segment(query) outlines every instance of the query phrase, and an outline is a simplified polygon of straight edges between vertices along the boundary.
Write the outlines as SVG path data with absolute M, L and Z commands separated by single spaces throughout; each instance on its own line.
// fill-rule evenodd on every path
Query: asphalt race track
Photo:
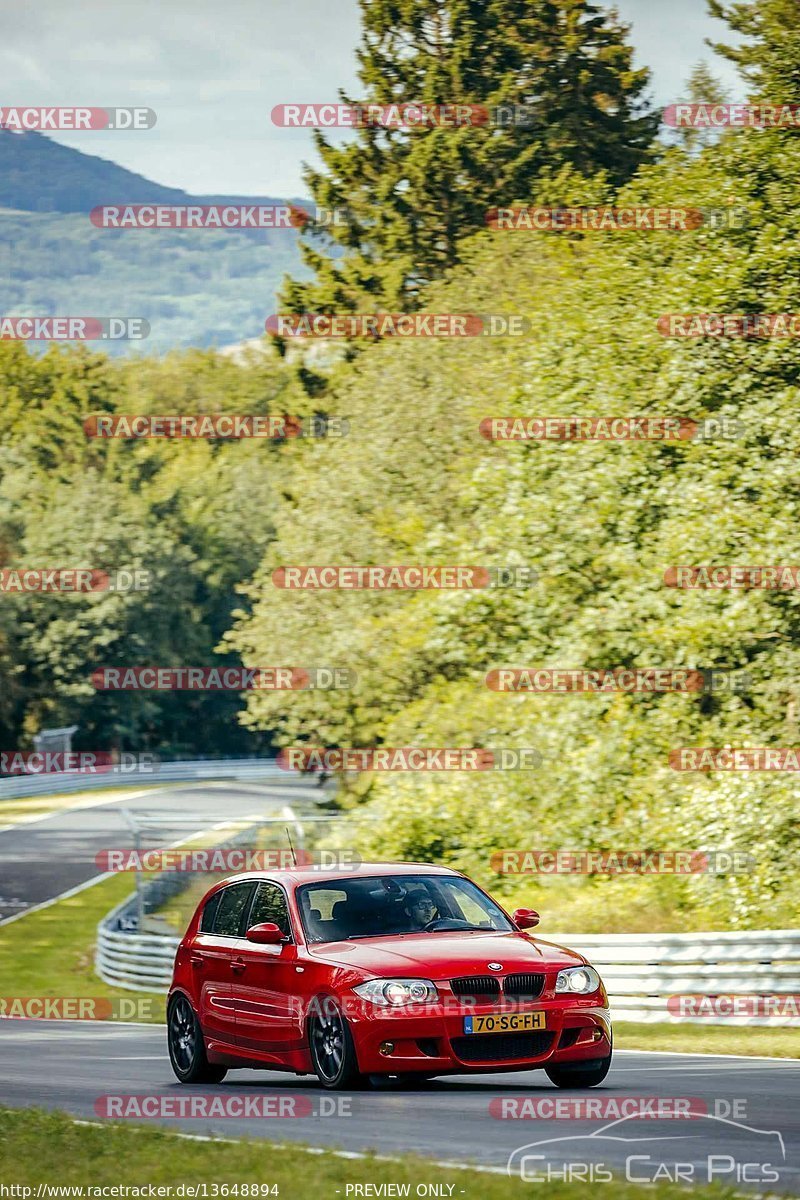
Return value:
M 598 1163 L 624 1181 L 626 1168 L 639 1178 L 680 1167 L 686 1181 L 706 1182 L 710 1154 L 716 1179 L 759 1192 L 800 1194 L 800 1117 L 796 1100 L 800 1091 L 800 1064 L 782 1060 L 620 1052 L 604 1085 L 585 1093 L 554 1089 L 542 1072 L 449 1077 L 425 1084 L 341 1094 L 322 1091 L 312 1077 L 266 1072 L 232 1072 L 220 1086 L 186 1088 L 175 1082 L 167 1059 L 164 1027 L 93 1022 L 61 1022 L 0 1019 L 0 1096 L 11 1107 L 37 1106 L 63 1110 L 83 1119 L 98 1120 L 95 1104 L 101 1096 L 216 1097 L 259 1097 L 274 1108 L 284 1096 L 284 1111 L 311 1105 L 311 1115 L 157 1118 L 158 1122 L 195 1135 L 260 1137 L 359 1152 L 371 1149 L 388 1156 L 411 1150 L 441 1162 L 475 1162 L 503 1172 L 512 1152 L 531 1143 L 549 1141 L 550 1147 L 530 1147 L 527 1170 L 599 1169 Z M 500 1119 L 490 1114 L 490 1101 L 504 1099 L 552 1100 L 578 1097 L 604 1101 L 633 1097 L 692 1097 L 692 1111 L 731 1112 L 730 1103 L 745 1101 L 737 1121 L 701 1117 L 696 1120 L 625 1120 L 599 1139 L 596 1132 L 610 1123 L 606 1120 L 552 1119 Z M 759 1176 L 766 1166 L 779 1172 L 779 1182 Z M 338 1098 L 344 1109 L 322 1116 L 320 1106 L 335 1107 Z
M 710 1176 L 741 1191 L 800 1194 L 800 1063 L 766 1059 L 618 1052 L 605 1084 L 588 1092 L 555 1089 L 542 1072 L 447 1077 L 426 1083 L 341 1094 L 322 1091 L 314 1078 L 271 1072 L 232 1072 L 218 1087 L 181 1087 L 174 1078 L 167 1059 L 164 1027 L 106 1022 L 0 1019 L 0 1095 L 7 1106 L 57 1108 L 82 1119 L 103 1120 L 97 1106 L 101 1097 L 158 1097 L 168 1104 L 185 1104 L 189 1096 L 204 1106 L 232 1102 L 236 1115 L 221 1116 L 212 1109 L 197 1116 L 132 1117 L 137 1123 L 154 1121 L 196 1136 L 253 1137 L 390 1156 L 412 1151 L 443 1163 L 479 1163 L 485 1169 L 504 1172 L 515 1150 L 512 1171 L 542 1182 L 568 1178 L 590 1183 L 671 1178 L 683 1183 L 706 1183 Z M 123 810 L 157 810 L 163 822 L 158 841 L 167 846 L 188 836 L 187 815 L 198 829 L 258 813 L 276 815 L 294 799 L 290 789 L 229 781 L 181 785 L 109 798 L 0 831 L 0 922 L 97 877 L 96 851 L 133 844 Z M 683 1099 L 696 1120 L 618 1119 L 620 1101 L 630 1098 Z M 607 1103 L 602 1116 L 573 1110 L 553 1120 L 551 1106 L 513 1119 L 503 1101 L 545 1104 L 571 1099 Z M 260 1106 L 257 1115 L 240 1115 L 243 1101 Z
M 91 800 L 89 806 L 63 810 L 38 820 L 0 830 L 0 923 L 98 876 L 99 870 L 94 858 L 98 851 L 113 848 L 130 848 L 133 844 L 131 831 L 123 812 L 157 811 L 164 823 L 157 844 L 165 846 L 186 838 L 193 831 L 185 824 L 186 815 L 197 816 L 196 830 L 206 828 L 222 820 L 235 820 L 256 813 L 275 815 L 299 796 L 296 788 L 227 781 L 168 786 L 164 789 L 138 790 Z M 175 824 L 170 827 L 169 816 L 175 817 Z M 2 804 L 0 800 L 0 827 L 2 823 Z

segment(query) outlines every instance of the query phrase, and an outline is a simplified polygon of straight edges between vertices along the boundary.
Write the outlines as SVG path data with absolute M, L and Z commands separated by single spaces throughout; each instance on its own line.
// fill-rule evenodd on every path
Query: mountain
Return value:
M 304 275 L 295 230 L 98 230 L 89 219 L 90 210 L 99 204 L 130 203 L 190 204 L 286 202 L 276 197 L 198 196 L 157 184 L 110 161 L 59 144 L 36 132 L 19 134 L 0 129 L 0 315 L 73 316 L 129 316 L 145 318 L 151 325 L 150 337 L 140 342 L 103 342 L 103 348 L 113 354 L 162 352 L 174 347 L 223 345 L 261 336 L 266 316 L 275 310 L 275 295 L 284 274 Z
M 0 207 L 38 213 L 88 213 L 97 203 L 134 202 L 184 203 L 188 198 L 185 192 L 156 184 L 107 160 L 59 144 L 40 134 L 33 132 L 19 134 L 0 129 Z

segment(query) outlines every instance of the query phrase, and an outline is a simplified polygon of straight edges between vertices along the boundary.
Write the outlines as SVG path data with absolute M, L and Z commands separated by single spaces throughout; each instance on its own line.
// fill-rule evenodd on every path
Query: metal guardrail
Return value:
M 599 970 L 609 992 L 612 1014 L 617 1020 L 738 1025 L 799 1025 L 800 1018 L 679 1016 L 669 1011 L 667 998 L 680 994 L 725 995 L 780 995 L 800 993 L 800 930 L 717 933 L 655 934 L 548 934 L 546 940 L 569 946 L 584 954 Z M 135 897 L 131 897 L 106 917 L 97 928 L 96 970 L 105 982 L 133 990 L 167 991 L 171 978 L 178 937 L 123 932 L 120 927 L 135 913 Z
M 124 931 L 125 924 L 136 920 L 139 898 L 134 894 L 113 910 L 98 925 L 95 953 L 95 971 L 104 982 L 128 990 L 166 992 L 170 984 L 175 955 L 180 939 L 176 936 Z
M 747 1025 L 800 1025 L 800 1017 L 738 1016 L 714 1017 L 683 1015 L 669 1010 L 668 999 L 679 995 L 719 996 L 800 995 L 800 930 L 785 930 L 694 933 L 624 934 L 541 933 L 544 939 L 576 949 L 598 968 L 607 986 L 613 1014 L 619 1019 L 649 1022 L 682 1022 Z M 138 931 L 138 897 L 134 894 L 108 914 L 98 925 L 95 960 L 98 975 L 109 984 L 133 990 L 167 991 L 171 978 L 173 961 L 179 940 L 178 936 Z M 210 779 L 273 779 L 283 786 L 305 787 L 307 799 L 310 779 L 280 770 L 274 760 L 243 759 L 235 760 L 197 760 L 162 764 L 154 783 Z M 52 776 L 0 781 L 0 801 L 8 796 L 54 791 Z M 63 776 L 64 790 L 108 786 L 109 774 L 92 777 L 80 776 L 73 782 Z
M 202 759 L 160 763 L 155 770 L 104 770 L 94 774 L 75 772 L 63 772 L 0 778 L 0 815 L 2 811 L 2 801 L 40 795 L 57 794 L 123 787 L 138 788 L 180 782 L 233 779 L 242 780 L 272 778 L 286 786 L 309 786 L 314 779 L 278 768 L 275 759 Z
M 753 996 L 798 995 L 800 991 L 800 930 L 783 930 L 644 934 L 597 934 L 563 933 L 543 935 L 548 939 L 577 950 L 596 966 L 607 986 L 613 1014 L 617 1019 L 650 1022 L 689 1022 L 697 1024 L 754 1025 L 800 1025 L 800 1017 L 739 1016 L 701 1017 L 675 1015 L 667 1006 L 670 996 Z

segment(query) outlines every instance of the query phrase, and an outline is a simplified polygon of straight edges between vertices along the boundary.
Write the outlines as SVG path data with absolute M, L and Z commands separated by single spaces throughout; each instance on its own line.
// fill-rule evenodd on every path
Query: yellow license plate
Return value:
M 528 1013 L 499 1013 L 476 1016 L 468 1016 L 464 1018 L 464 1034 L 474 1034 L 499 1033 L 544 1029 L 546 1025 L 544 1011 Z

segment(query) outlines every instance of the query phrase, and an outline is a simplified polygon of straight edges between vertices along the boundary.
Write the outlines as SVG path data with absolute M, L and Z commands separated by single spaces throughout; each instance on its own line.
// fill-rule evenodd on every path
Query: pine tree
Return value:
M 358 56 L 363 103 L 463 104 L 525 107 L 526 123 L 408 129 L 360 128 L 348 143 L 336 146 L 317 130 L 314 136 L 323 167 L 306 171 L 305 180 L 318 207 L 345 210 L 345 222 L 327 232 L 316 230 L 302 248 L 316 279 L 311 283 L 289 281 L 283 300 L 292 311 L 410 309 L 416 306 L 421 289 L 459 262 L 459 239 L 484 227 L 488 209 L 533 196 L 540 173 L 569 166 L 588 176 L 602 170 L 613 184 L 625 182 L 648 155 L 659 119 L 647 111 L 643 95 L 649 80 L 648 70 L 633 68 L 628 25 L 585 0 L 360 0 L 364 32 Z M 357 103 L 340 92 L 342 103 Z
M 722 105 L 728 101 L 728 94 L 721 82 L 714 75 L 705 61 L 701 60 L 693 68 L 687 81 L 686 98 L 692 104 Z M 679 130 L 679 137 L 685 147 L 691 151 L 701 150 L 717 141 L 721 135 L 721 130 L 712 128 L 699 128 L 687 127 Z
M 773 103 L 800 103 L 800 5 L 797 0 L 738 0 L 730 5 L 720 0 L 708 0 L 709 10 L 713 16 L 725 21 L 743 40 L 735 46 L 725 43 L 709 42 L 713 49 L 733 62 L 753 88 L 753 99 Z

